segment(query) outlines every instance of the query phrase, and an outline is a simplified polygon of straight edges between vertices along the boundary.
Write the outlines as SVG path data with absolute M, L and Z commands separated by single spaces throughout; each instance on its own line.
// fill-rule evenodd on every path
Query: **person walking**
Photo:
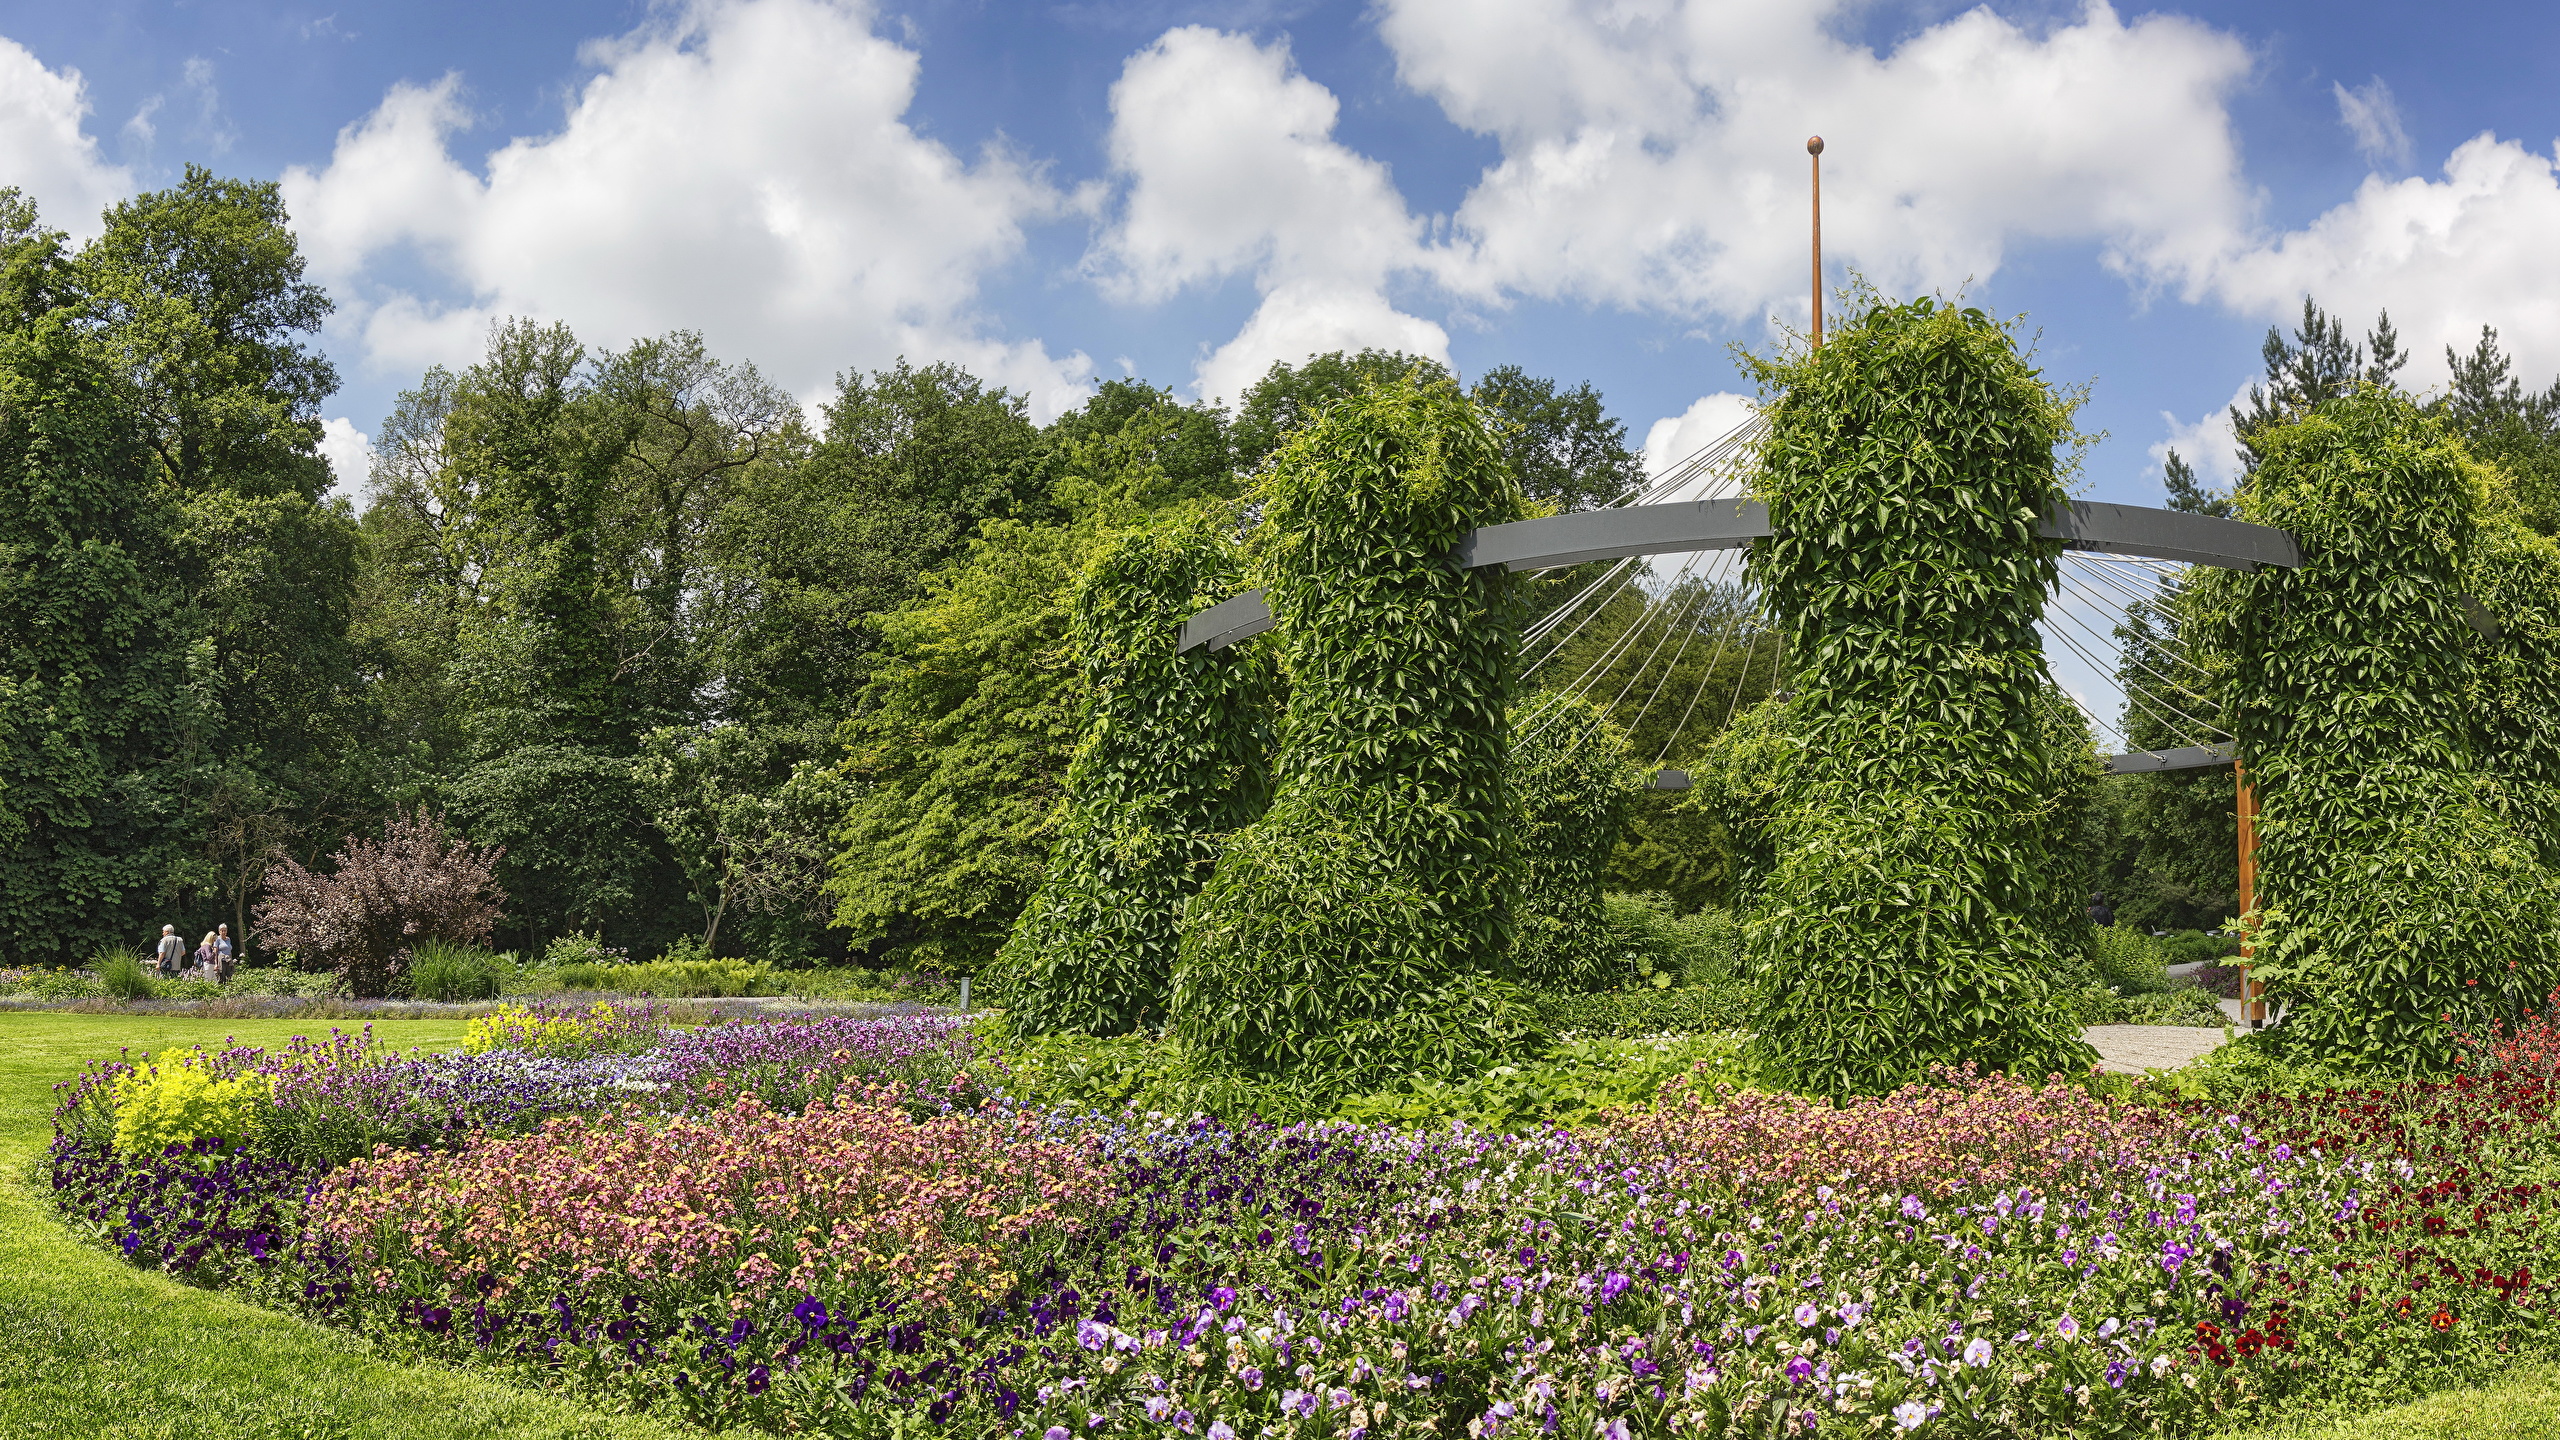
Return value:
M 217 937 L 214 932 L 206 932 L 194 953 L 194 968 L 209 974 L 213 971 L 216 964 L 215 944 Z
M 164 924 L 156 953 L 156 967 L 162 978 L 175 978 L 188 950 L 184 942 L 175 932 L 174 926 Z
M 216 953 L 215 980 L 220 983 L 227 983 L 233 973 L 236 948 L 228 932 L 228 925 L 218 924 L 214 943 Z

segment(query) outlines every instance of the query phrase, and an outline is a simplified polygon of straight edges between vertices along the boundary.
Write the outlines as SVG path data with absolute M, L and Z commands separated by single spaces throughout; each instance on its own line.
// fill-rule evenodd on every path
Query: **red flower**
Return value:
M 2456 1318 L 2447 1310 L 2440 1308 L 2429 1317 L 2429 1323 L 2440 1332 L 2449 1331 L 2453 1326 Z

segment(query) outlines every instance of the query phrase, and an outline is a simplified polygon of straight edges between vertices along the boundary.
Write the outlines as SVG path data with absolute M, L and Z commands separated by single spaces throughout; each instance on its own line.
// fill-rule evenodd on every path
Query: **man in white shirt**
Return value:
M 164 925 L 157 948 L 156 965 L 163 978 L 174 978 L 185 963 L 187 953 L 186 942 L 174 932 L 174 926 Z

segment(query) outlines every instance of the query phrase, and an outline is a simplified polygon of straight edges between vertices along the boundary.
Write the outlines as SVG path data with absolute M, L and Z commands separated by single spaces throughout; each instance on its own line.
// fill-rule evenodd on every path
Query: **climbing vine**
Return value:
M 1498 570 L 1463 569 L 1450 552 L 1471 528 L 1520 518 L 1522 505 L 1493 434 L 1452 384 L 1405 377 L 1336 402 L 1277 451 L 1262 490 L 1257 570 L 1274 613 L 1290 693 L 1271 809 L 1236 835 L 1187 916 L 1175 978 L 1172 1026 L 1208 1063 L 1275 1074 L 1357 1046 L 1364 1033 L 1413 1045 L 1412 1024 L 1482 1011 L 1476 991 L 1509 968 L 1513 871 L 1503 764 L 1518 607 L 1517 582 Z
M 1765 822 L 1765 877 L 1750 888 L 1744 956 L 1755 985 L 1754 1022 L 1763 1062 L 1800 1089 L 1833 1094 L 1884 1089 L 1923 1075 L 1930 1064 L 1972 1062 L 2023 1073 L 2082 1070 L 2094 1058 L 2049 990 L 2066 963 L 2055 914 L 2074 804 L 2094 763 L 2084 730 L 2074 744 L 2054 726 L 2036 625 L 2060 548 L 2036 533 L 2040 516 L 2063 500 L 2053 452 L 2070 438 L 2069 406 L 2019 354 L 2007 329 L 1981 313 L 1922 301 L 1869 304 L 1822 349 L 1758 364 L 1771 422 L 1759 485 L 1775 532 L 1748 562 L 1784 632 L 1795 690 L 1781 726 L 1789 742 Z
M 1178 651 L 1182 620 L 1239 589 L 1237 558 L 1215 512 L 1192 511 L 1126 531 L 1098 556 L 1072 595 L 1071 642 L 1091 699 L 1066 779 L 1066 814 L 1039 889 L 998 958 L 992 982 L 1015 1027 L 1027 1033 L 1074 1031 L 1106 1036 L 1164 1024 L 1182 909 L 1210 873 L 1223 838 L 1258 815 L 1268 797 L 1268 752 L 1276 709 L 1276 671 L 1266 644 Z
M 2197 583 L 2202 635 L 2229 663 L 2224 707 L 2259 800 L 2256 971 L 2288 1013 L 2283 1041 L 2336 1060 L 2394 1069 L 2449 1064 L 2453 1029 L 2519 1013 L 2560 981 L 2560 892 L 2512 802 L 2539 805 L 2549 760 L 2531 706 L 2548 703 L 2548 680 L 2523 671 L 2550 641 L 2531 600 L 2541 557 L 2483 522 L 2492 496 L 2483 471 L 2401 394 L 2369 386 L 2252 437 L 2262 461 L 2239 496 L 2243 518 L 2291 532 L 2304 554 L 2300 568 L 2212 574 Z M 2512 640 L 2483 643 L 2472 627 L 2464 587 L 2476 583 L 2517 621 Z

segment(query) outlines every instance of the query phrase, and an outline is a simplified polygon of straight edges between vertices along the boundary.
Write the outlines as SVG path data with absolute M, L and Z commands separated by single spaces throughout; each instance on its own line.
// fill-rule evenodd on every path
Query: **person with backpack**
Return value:
M 214 932 L 208 932 L 203 937 L 193 955 L 194 969 L 200 970 L 209 976 L 214 972 L 217 962 L 215 944 L 217 937 Z

